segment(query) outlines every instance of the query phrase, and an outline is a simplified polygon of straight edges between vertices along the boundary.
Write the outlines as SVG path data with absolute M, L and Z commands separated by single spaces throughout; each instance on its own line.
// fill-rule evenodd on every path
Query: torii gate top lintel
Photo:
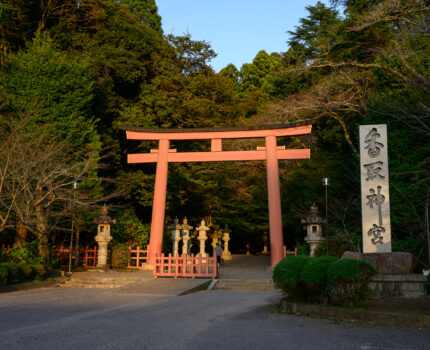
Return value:
M 308 121 L 285 124 L 278 124 L 263 126 L 230 127 L 222 128 L 180 128 L 176 129 L 162 128 L 145 128 L 129 126 L 122 127 L 126 132 L 127 139 L 136 140 L 159 140 L 163 139 L 174 140 L 222 139 L 241 138 L 259 138 L 269 136 L 291 136 L 311 133 L 312 123 Z
M 310 149 L 285 149 L 285 146 L 277 146 L 277 137 L 311 134 L 312 122 L 305 121 L 288 124 L 252 127 L 217 128 L 203 129 L 148 129 L 136 127 L 123 127 L 129 140 L 146 140 L 159 141 L 158 149 L 154 150 L 150 153 L 128 154 L 128 163 L 157 163 L 149 251 L 149 263 L 154 263 L 156 256 L 161 254 L 162 248 L 166 196 L 168 167 L 168 163 L 173 162 L 237 161 L 266 160 L 270 230 L 271 263 L 274 267 L 283 257 L 283 245 L 282 218 L 280 194 L 278 160 L 285 159 L 303 159 L 310 158 Z M 237 138 L 265 138 L 265 147 L 257 147 L 257 150 L 245 151 L 222 151 L 222 139 L 235 139 Z M 211 140 L 211 150 L 207 152 L 178 152 L 174 149 L 170 149 L 170 140 Z
M 124 127 L 126 133 L 127 139 L 134 140 L 145 140 L 160 141 L 159 149 L 166 149 L 168 162 L 194 162 L 217 161 L 233 161 L 266 160 L 267 156 L 266 151 L 266 147 L 258 147 L 257 150 L 245 151 L 222 151 L 222 139 L 255 138 L 266 138 L 267 145 L 267 139 L 272 137 L 276 140 L 277 137 L 302 135 L 311 133 L 312 124 L 297 123 L 280 125 L 272 125 L 264 127 L 248 127 L 197 129 L 150 129 L 134 127 Z M 175 149 L 170 149 L 169 142 L 179 140 L 211 140 L 211 152 L 183 152 L 177 153 Z M 310 158 L 310 149 L 287 149 L 283 146 L 275 147 L 276 147 L 276 159 L 303 159 Z M 128 154 L 128 163 L 154 163 L 158 162 L 160 155 L 159 150 L 155 149 L 150 153 Z M 167 145 L 161 145 L 167 142 Z

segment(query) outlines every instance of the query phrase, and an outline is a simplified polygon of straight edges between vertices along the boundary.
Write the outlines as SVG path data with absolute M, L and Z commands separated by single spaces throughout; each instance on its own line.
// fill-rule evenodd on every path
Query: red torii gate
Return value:
M 307 122 L 300 122 L 291 124 L 275 125 L 268 127 L 246 127 L 199 129 L 148 129 L 136 127 L 124 127 L 127 139 L 134 140 L 144 140 L 159 141 L 159 146 L 157 150 L 153 150 L 149 153 L 137 154 L 128 154 L 128 163 L 157 163 L 150 238 L 149 264 L 153 264 L 157 255 L 161 255 L 163 236 L 168 169 L 168 162 L 237 161 L 266 160 L 270 233 L 271 263 L 274 267 L 283 257 L 283 240 L 281 202 L 280 193 L 278 159 L 305 159 L 310 158 L 310 149 L 285 149 L 285 146 L 277 146 L 277 137 L 310 134 L 312 126 Z M 238 138 L 265 138 L 265 147 L 257 147 L 257 150 L 247 151 L 222 151 L 222 139 L 236 139 Z M 204 140 L 211 140 L 211 152 L 178 152 L 174 149 L 170 149 L 170 140 Z

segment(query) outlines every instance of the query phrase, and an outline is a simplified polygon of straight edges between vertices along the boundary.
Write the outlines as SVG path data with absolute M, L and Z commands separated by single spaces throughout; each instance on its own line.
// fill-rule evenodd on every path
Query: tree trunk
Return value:
M 27 235 L 28 231 L 27 227 L 20 221 L 19 220 L 16 226 L 15 245 L 19 247 L 20 248 L 22 248 L 27 239 Z

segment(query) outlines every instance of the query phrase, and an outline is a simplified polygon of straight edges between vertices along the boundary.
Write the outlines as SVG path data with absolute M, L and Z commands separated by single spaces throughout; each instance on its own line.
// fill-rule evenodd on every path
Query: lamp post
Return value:
M 72 217 L 71 234 L 71 238 L 69 252 L 69 264 L 68 269 L 69 273 L 71 272 L 72 260 L 73 241 L 74 225 L 74 212 L 75 196 L 78 185 L 78 181 L 74 181 L 73 186 L 73 199 L 71 207 L 72 213 Z M 77 251 L 76 254 L 78 253 Z
M 322 180 L 322 184 L 325 188 L 325 212 L 326 230 L 326 250 L 327 256 L 329 253 L 328 234 L 328 187 L 330 184 L 330 182 L 329 178 L 325 177 Z

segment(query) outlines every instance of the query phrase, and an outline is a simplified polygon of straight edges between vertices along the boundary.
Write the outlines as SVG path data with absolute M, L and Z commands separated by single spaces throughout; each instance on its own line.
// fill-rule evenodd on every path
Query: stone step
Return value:
M 140 278 L 73 278 L 73 277 L 58 286 L 65 288 L 119 288 L 131 284 L 135 283 L 141 280 Z
M 263 291 L 273 291 L 277 290 L 274 285 L 272 280 L 236 280 L 220 279 L 217 283 L 213 289 L 220 290 L 242 290 Z

